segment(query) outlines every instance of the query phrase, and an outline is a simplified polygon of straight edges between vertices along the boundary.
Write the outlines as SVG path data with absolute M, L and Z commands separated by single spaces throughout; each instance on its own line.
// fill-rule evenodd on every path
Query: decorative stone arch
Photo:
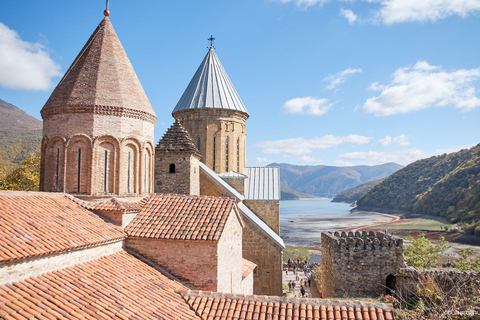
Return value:
M 66 163 L 65 178 L 65 192 L 77 194 L 91 194 L 91 179 L 92 171 L 91 173 L 92 163 L 92 139 L 88 136 L 84 134 L 78 134 L 69 138 L 66 143 L 66 158 L 65 165 Z
M 132 194 L 139 194 L 140 192 L 139 188 L 140 184 L 140 157 L 141 143 L 135 138 L 128 138 L 121 141 L 120 154 L 120 188 L 119 193 Z
M 118 174 L 120 146 L 119 140 L 112 136 L 108 135 L 104 135 L 96 138 L 93 143 L 93 175 L 92 194 L 113 194 L 118 192 Z
M 149 141 L 144 144 L 143 151 L 141 157 L 141 169 L 142 167 L 141 178 L 142 182 L 141 186 L 141 190 L 143 194 L 148 193 L 153 193 L 154 167 L 154 148 L 153 144 Z
M 42 180 L 43 190 L 50 192 L 64 192 L 65 174 L 65 159 L 66 141 L 65 137 L 58 135 L 51 138 L 44 137 L 42 144 L 41 164 L 42 170 Z

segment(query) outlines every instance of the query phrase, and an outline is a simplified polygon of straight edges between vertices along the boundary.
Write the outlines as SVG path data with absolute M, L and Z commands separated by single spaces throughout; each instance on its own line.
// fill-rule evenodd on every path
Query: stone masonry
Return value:
M 397 274 L 403 264 L 403 239 L 380 232 L 357 232 L 351 232 L 326 232 L 321 235 L 322 252 L 321 273 L 322 293 L 324 297 L 378 297 L 384 295 L 386 291 L 386 280 L 388 276 Z
M 281 207 L 279 206 L 280 200 L 244 200 L 243 203 L 251 210 L 256 213 L 258 217 L 274 231 L 280 236 L 279 208 Z

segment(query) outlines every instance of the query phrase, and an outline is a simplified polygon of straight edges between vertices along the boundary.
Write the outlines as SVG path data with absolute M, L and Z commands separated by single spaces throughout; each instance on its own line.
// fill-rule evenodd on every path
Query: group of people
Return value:
M 293 267 L 293 271 L 295 275 L 295 280 L 291 280 L 288 282 L 289 292 L 294 292 L 296 297 L 295 289 L 296 287 L 296 281 L 298 281 L 300 285 L 300 293 L 302 298 L 307 298 L 309 293 L 306 293 L 305 287 L 311 287 L 311 272 L 310 267 L 306 259 L 303 263 L 299 260 L 292 262 L 290 258 L 287 263 L 286 274 L 288 275 L 289 268 L 292 266 Z M 303 275 L 299 274 L 301 269 L 303 269 Z

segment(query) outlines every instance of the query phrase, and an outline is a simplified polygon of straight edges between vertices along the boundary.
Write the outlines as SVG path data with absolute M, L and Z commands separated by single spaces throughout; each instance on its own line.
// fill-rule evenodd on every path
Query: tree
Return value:
M 474 253 L 474 249 L 470 247 L 466 248 L 463 248 L 459 250 L 458 254 L 460 257 L 460 259 L 455 261 L 453 266 L 461 271 L 472 271 L 479 272 L 480 270 L 480 255 L 477 254 L 474 258 L 470 258 Z
M 14 169 L 10 172 L 4 172 L 0 171 L 0 190 L 10 190 L 33 191 L 39 191 L 40 163 L 40 152 L 30 154 L 27 158 L 25 158 L 20 166 Z
M 404 259 L 409 265 L 418 269 L 424 269 L 429 268 L 436 267 L 439 259 L 445 250 L 452 246 L 445 242 L 444 237 L 440 237 L 438 244 L 434 244 L 429 240 L 425 238 L 425 234 L 421 233 L 416 240 L 411 237 L 406 238 L 412 242 L 404 251 Z

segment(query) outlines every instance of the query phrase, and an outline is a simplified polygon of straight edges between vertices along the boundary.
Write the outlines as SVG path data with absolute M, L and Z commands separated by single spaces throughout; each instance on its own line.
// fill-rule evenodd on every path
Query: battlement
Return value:
M 334 232 L 327 232 L 323 233 L 322 242 L 326 241 L 330 246 L 339 250 L 374 250 L 386 248 L 391 249 L 399 249 L 403 250 L 403 239 L 400 238 L 381 231 L 377 232 L 372 231 L 368 232 L 364 231 L 360 232 L 359 231 L 353 232 L 340 232 L 336 231 Z

